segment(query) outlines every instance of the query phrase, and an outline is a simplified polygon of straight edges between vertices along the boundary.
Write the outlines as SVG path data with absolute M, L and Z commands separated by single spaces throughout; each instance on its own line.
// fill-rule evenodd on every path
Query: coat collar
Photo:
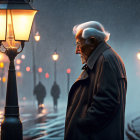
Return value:
M 95 63 L 99 57 L 105 50 L 110 48 L 110 47 L 107 43 L 103 42 L 102 41 L 92 53 L 89 57 L 87 63 L 88 68 L 91 70 L 92 70 Z M 86 70 L 83 70 L 82 72 L 76 81 L 83 80 L 88 78 L 88 74 Z
M 105 42 L 101 42 L 92 53 L 89 57 L 87 63 L 88 69 L 89 67 L 91 71 L 92 70 L 95 63 L 99 57 L 106 49 L 110 48 L 110 46 Z

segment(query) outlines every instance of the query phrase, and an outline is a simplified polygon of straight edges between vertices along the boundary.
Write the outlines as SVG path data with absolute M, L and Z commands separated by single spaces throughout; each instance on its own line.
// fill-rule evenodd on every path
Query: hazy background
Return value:
M 40 42 L 36 43 L 30 36 L 30 42 L 26 44 L 24 51 L 16 58 L 20 58 L 21 54 L 26 54 L 26 59 L 22 62 L 22 66 L 21 70 L 23 73 L 23 77 L 18 79 L 18 86 L 19 96 L 20 100 L 24 95 L 29 99 L 33 99 L 32 96 L 33 87 L 32 68 L 31 72 L 27 73 L 25 69 L 28 66 L 32 67 L 32 47 L 35 47 L 36 51 L 36 67 L 43 67 L 43 72 L 41 75 L 41 80 L 46 87 L 47 91 L 47 96 L 45 101 L 46 105 L 51 97 L 50 94 L 50 90 L 54 80 L 54 63 L 51 56 L 56 48 L 60 58 L 57 63 L 57 83 L 59 84 L 61 91 L 60 99 L 58 100 L 64 101 L 64 105 L 66 106 L 67 96 L 67 80 L 66 69 L 71 67 L 70 86 L 74 82 L 81 72 L 81 61 L 79 56 L 75 54 L 75 41 L 74 37 L 72 33 L 72 29 L 74 25 L 79 24 L 83 22 L 94 20 L 101 22 L 104 26 L 107 31 L 111 33 L 110 39 L 108 42 L 119 54 L 122 58 L 125 64 L 126 68 L 128 81 L 128 85 L 126 107 L 126 116 L 135 112 L 139 112 L 140 104 L 140 60 L 137 60 L 136 54 L 140 49 L 140 0 L 34 0 L 33 6 L 39 10 L 35 18 L 34 32 L 39 31 L 41 38 Z M 48 72 L 50 76 L 48 80 L 45 77 L 45 73 Z

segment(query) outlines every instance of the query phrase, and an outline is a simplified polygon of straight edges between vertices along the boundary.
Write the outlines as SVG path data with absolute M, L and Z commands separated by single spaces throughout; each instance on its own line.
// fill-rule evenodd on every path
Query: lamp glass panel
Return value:
M 7 10 L 7 17 L 6 15 L 7 21 L 6 23 L 7 25 L 6 40 L 7 41 L 2 41 L 2 45 L 3 44 L 5 48 L 13 48 L 18 49 L 20 46 L 20 41 L 15 41 L 14 30 L 13 29 L 13 25 L 11 13 L 11 10 Z
M 0 38 L 1 42 L 3 40 L 5 40 L 6 34 L 6 10 L 0 10 Z
M 29 37 L 32 25 L 33 20 L 35 15 L 37 11 L 35 10 L 11 10 L 12 16 L 13 25 L 14 31 L 15 40 L 26 41 L 30 40 L 29 39 Z

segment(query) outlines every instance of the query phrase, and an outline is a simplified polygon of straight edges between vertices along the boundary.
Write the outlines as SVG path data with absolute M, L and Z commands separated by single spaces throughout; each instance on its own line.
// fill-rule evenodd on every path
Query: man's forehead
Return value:
M 77 32 L 75 36 L 76 41 L 78 39 L 82 39 L 82 34 L 83 30 L 81 30 Z

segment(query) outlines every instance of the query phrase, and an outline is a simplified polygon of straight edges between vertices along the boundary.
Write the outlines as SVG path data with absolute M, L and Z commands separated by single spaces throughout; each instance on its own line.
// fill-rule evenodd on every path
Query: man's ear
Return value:
M 87 39 L 86 38 L 85 44 L 89 45 L 93 45 L 96 41 L 95 37 L 91 37 Z

